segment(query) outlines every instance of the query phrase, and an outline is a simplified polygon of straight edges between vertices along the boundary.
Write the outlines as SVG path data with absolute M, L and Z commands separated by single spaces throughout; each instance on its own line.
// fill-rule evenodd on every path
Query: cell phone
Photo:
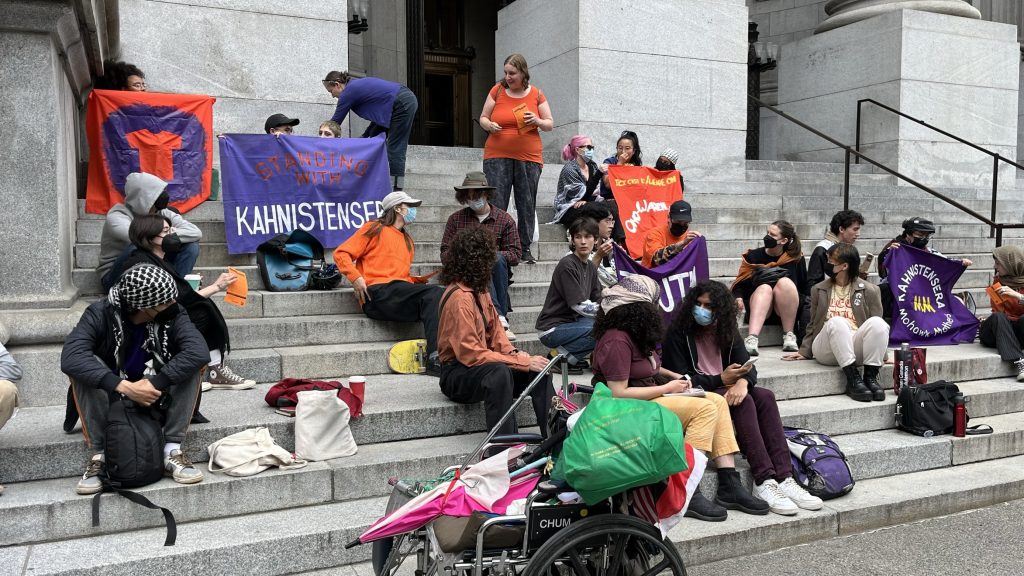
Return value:
M 747 369 L 753 366 L 758 360 L 760 358 L 757 356 L 751 356 L 740 368 Z

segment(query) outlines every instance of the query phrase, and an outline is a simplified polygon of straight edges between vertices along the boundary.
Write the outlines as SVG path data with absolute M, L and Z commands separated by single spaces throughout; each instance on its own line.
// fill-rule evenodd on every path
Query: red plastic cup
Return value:
M 349 376 L 348 385 L 353 394 L 362 401 L 365 399 L 365 390 L 366 378 L 363 376 Z

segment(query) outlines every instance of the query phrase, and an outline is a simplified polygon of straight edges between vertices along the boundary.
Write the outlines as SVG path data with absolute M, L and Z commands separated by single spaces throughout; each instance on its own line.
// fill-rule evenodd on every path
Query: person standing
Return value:
M 518 228 L 524 263 L 531 264 L 537 262 L 530 250 L 536 223 L 535 205 L 540 175 L 543 167 L 542 144 L 539 131 L 551 131 L 554 126 L 549 104 L 540 88 L 530 84 L 530 77 L 526 60 L 521 54 L 512 54 L 504 60 L 504 78 L 489 91 L 479 118 L 480 126 L 489 133 L 484 149 L 483 169 L 488 181 L 496 188 L 495 205 L 507 212 L 513 191 L 514 192 L 518 222 Z
M 332 97 L 338 98 L 336 109 L 330 120 L 341 124 L 350 111 L 371 122 L 362 135 L 364 138 L 376 136 L 383 133 L 387 135 L 387 151 L 393 190 L 403 190 L 407 149 L 419 101 L 410 89 L 400 84 L 374 77 L 352 78 L 348 72 L 330 71 L 324 79 L 323 84 Z

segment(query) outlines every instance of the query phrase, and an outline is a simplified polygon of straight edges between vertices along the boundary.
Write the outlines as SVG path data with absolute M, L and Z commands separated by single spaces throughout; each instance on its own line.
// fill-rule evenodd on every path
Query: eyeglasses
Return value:
M 128 85 L 130 87 L 139 90 L 144 90 L 147 88 L 147 84 L 144 82 L 135 82 Z

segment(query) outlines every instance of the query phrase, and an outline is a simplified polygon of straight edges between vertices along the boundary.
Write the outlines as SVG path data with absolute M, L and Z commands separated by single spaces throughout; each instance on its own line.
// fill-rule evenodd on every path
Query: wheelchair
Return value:
M 520 395 L 506 414 L 463 463 L 446 469 L 438 479 L 444 484 L 481 457 L 497 454 L 512 446 L 521 447 L 509 463 L 510 472 L 530 469 L 541 476 L 518 513 L 495 514 L 475 513 L 469 519 L 442 516 L 417 529 L 372 542 L 372 564 L 375 576 L 395 576 L 409 574 L 417 576 L 555 576 L 625 576 L 686 575 L 684 563 L 674 545 L 650 522 L 628 513 L 629 493 L 623 493 L 591 506 L 571 498 L 575 493 L 565 482 L 548 479 L 543 464 L 559 452 L 566 434 L 565 421 L 568 415 L 586 403 L 593 388 L 581 386 L 570 390 L 566 369 L 562 370 L 562 394 L 552 397 L 551 434 L 546 438 L 534 433 L 498 437 L 495 433 L 550 370 L 565 357 L 557 356 Z M 385 513 L 385 517 L 431 486 L 390 478 L 393 490 Z M 361 544 L 357 539 L 345 547 Z

